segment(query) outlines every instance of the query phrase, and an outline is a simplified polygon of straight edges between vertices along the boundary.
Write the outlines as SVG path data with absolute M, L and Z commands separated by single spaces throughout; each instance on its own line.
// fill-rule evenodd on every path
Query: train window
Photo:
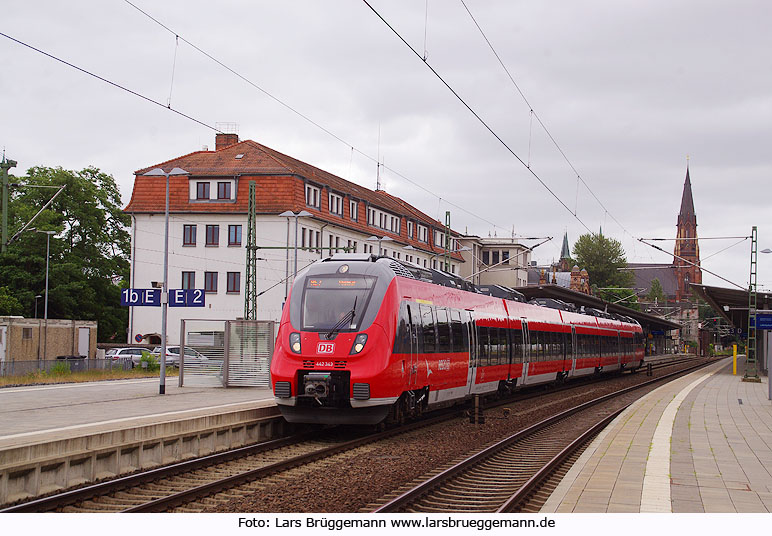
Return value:
M 347 277 L 331 276 L 322 276 L 315 278 L 307 278 L 303 290 L 301 314 L 301 329 L 309 331 L 328 331 L 337 326 L 342 331 L 357 331 L 360 325 L 377 279 L 370 276 L 355 276 L 351 275 Z
M 492 327 L 489 330 L 490 344 L 489 365 L 495 365 L 499 364 L 500 343 L 500 339 L 499 332 L 502 331 L 498 328 Z
M 488 335 L 489 328 L 482 326 L 477 326 L 477 337 L 478 355 L 479 365 L 484 366 L 488 364 L 489 354 L 489 339 Z
M 420 307 L 422 321 L 423 345 L 423 353 L 434 353 L 437 351 L 436 334 L 436 326 L 432 307 L 421 304 Z
M 573 338 L 572 333 L 564 333 L 564 339 L 565 357 L 569 359 L 573 358 Z
M 437 350 L 440 353 L 448 353 L 452 352 L 451 336 L 447 310 L 443 308 L 436 308 L 436 319 L 438 347 Z
M 410 306 L 405 302 L 401 302 L 398 320 L 393 349 L 393 353 L 398 354 L 410 353 L 410 339 L 409 322 L 408 315 Z
M 541 338 L 541 332 L 531 329 L 530 334 L 530 345 L 531 349 L 530 354 L 530 360 L 534 362 L 543 361 L 543 352 Z
M 510 349 L 512 358 L 510 362 L 517 364 L 522 363 L 523 339 L 522 329 L 514 329 L 510 331 Z
M 461 318 L 461 312 L 457 310 L 451 310 L 450 313 L 451 327 L 453 350 L 455 352 L 466 352 L 468 348 L 468 341 L 465 335 L 465 330 Z
M 412 321 L 413 337 L 413 351 L 416 353 L 423 353 L 423 335 L 421 327 L 421 318 L 418 304 L 410 304 L 408 307 L 409 316 Z

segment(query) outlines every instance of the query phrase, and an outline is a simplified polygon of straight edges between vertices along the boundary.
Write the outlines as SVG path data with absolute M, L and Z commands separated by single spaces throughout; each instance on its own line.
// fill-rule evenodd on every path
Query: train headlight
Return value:
M 354 355 L 358 354 L 362 352 L 366 344 L 368 338 L 367 334 L 362 333 L 357 335 L 350 351 L 350 355 Z
M 301 353 L 301 340 L 300 333 L 294 332 L 289 335 L 289 344 L 290 348 L 294 353 L 299 354 Z

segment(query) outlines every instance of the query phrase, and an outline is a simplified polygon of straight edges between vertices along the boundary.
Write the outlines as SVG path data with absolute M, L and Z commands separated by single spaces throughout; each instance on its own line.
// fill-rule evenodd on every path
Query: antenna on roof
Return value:
M 380 172 L 381 163 L 380 160 L 380 124 L 379 122 L 378 137 L 377 160 L 377 164 L 376 187 L 376 191 L 381 191 Z

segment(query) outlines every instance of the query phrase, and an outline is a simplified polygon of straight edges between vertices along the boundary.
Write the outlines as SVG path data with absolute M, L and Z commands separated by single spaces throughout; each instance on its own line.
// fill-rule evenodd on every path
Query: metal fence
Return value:
M 37 360 L 27 361 L 4 361 L 0 362 L 0 376 L 4 377 L 19 376 L 24 376 L 44 372 L 48 374 L 59 372 L 82 372 L 90 370 L 130 370 L 132 367 L 131 358 L 123 358 L 115 360 L 111 359 L 84 359 L 77 359 Z
M 179 386 L 188 385 L 217 387 L 228 386 L 270 387 L 270 362 L 273 352 L 275 323 L 270 321 L 226 320 L 203 320 L 187 319 L 181 321 L 181 337 L 180 346 L 184 348 L 180 362 Z

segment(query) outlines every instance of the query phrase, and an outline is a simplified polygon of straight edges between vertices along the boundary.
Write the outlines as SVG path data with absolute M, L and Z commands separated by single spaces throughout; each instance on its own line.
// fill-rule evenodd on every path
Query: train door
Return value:
M 409 389 L 416 388 L 418 367 L 418 355 L 420 351 L 419 346 L 419 327 L 421 322 L 417 306 L 407 303 L 407 313 L 410 347 L 407 362 L 407 382 Z
M 530 339 L 530 333 L 528 328 L 528 324 L 525 318 L 521 318 L 522 323 L 523 343 L 523 357 L 522 355 L 523 363 L 523 371 L 522 376 L 523 380 L 522 384 L 527 384 L 528 370 L 530 359 L 531 350 Z
M 473 386 L 479 364 L 478 359 L 476 330 L 472 313 L 466 311 L 462 311 L 462 321 L 467 332 L 468 337 L 467 338 L 469 345 L 469 362 L 467 376 L 466 392 L 468 395 L 472 393 Z
M 571 361 L 569 371 L 569 376 L 573 376 L 575 372 L 576 368 L 577 354 L 577 343 L 576 328 L 573 324 L 571 327 L 570 340 L 571 342 L 568 357 Z

